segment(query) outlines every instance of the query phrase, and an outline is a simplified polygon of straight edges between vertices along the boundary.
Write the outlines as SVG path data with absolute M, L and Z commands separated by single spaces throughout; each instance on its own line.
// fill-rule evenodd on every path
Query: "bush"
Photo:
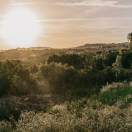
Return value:
M 102 103 L 106 105 L 106 104 L 111 106 L 116 105 L 122 109 L 123 108 L 128 108 L 128 106 L 130 106 L 132 102 L 132 86 L 129 84 L 125 82 L 126 83 L 122 82 L 124 83 L 114 83 L 106 86 L 102 89 L 97 98 L 97 100 L 98 100 Z
M 80 69 L 84 68 L 85 57 L 83 55 L 73 54 L 65 54 L 60 56 L 58 55 L 54 55 L 49 57 L 48 62 L 49 63 L 55 62 L 56 63 L 67 64 L 68 66 L 72 66 L 76 68 L 76 69 Z
M 8 121 L 17 120 L 18 119 L 20 114 L 20 110 L 18 108 L 17 110 L 16 101 L 15 103 L 12 99 L 11 101 L 11 98 L 1 98 L 0 101 L 0 121 L 4 120 Z
M 63 93 L 64 94 L 68 92 L 73 88 L 73 84 L 76 80 L 76 76 L 77 72 L 73 67 L 68 67 L 65 65 L 54 63 L 50 63 L 52 64 L 47 64 L 42 66 L 41 69 L 42 74 L 44 77 L 44 78 L 48 80 L 50 87 L 51 92 L 54 93 L 61 93 L 61 94 Z
M 131 68 L 132 60 L 132 51 L 128 51 L 130 50 L 122 52 L 121 51 L 122 60 L 122 64 L 123 68 L 128 68 L 126 69 Z
M 1 83 L 0 88 L 0 96 L 7 95 L 23 95 L 32 93 L 37 91 L 36 88 L 37 88 L 37 84 L 35 80 L 34 80 L 30 74 L 30 72 L 18 61 L 7 61 L 5 62 L 1 62 L 0 65 L 0 85 Z
M 51 92 L 55 94 L 55 93 L 63 95 L 72 94 L 81 96 L 90 95 L 95 92 L 97 92 L 100 90 L 100 86 L 104 84 L 108 81 L 109 82 L 111 82 L 110 77 L 112 75 L 111 70 L 109 73 L 107 69 L 106 72 L 98 71 L 96 72 L 92 70 L 87 70 L 89 71 L 83 70 L 76 70 L 75 68 L 60 64 L 55 63 L 52 63 L 44 65 L 40 68 L 43 76 L 49 83 Z M 109 76 L 109 78 L 107 77 L 105 76 Z M 110 80 L 107 80 L 108 79 Z

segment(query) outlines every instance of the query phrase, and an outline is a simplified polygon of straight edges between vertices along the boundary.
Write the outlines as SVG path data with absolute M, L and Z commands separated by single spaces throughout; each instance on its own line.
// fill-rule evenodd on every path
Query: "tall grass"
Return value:
M 22 112 L 19 119 L 16 123 L 14 128 L 12 128 L 12 122 L 0 122 L 0 132 L 132 132 L 132 105 L 130 100 L 131 100 L 132 89 L 131 85 L 127 84 L 122 84 L 115 87 L 114 86 L 113 88 L 111 84 L 111 88 L 107 86 L 105 90 L 102 90 L 99 94 L 94 97 L 89 98 L 77 99 L 73 101 L 69 102 L 65 102 L 64 104 L 56 105 L 52 107 L 45 112 L 38 112 L 28 111 Z M 130 104 L 126 106 L 128 107 L 122 107 L 120 106 L 124 104 Z M 114 99 L 114 103 L 110 101 Z M 107 99 L 107 102 L 103 101 Z
M 117 107 L 113 106 L 114 107 L 108 107 L 108 106 L 102 109 L 94 109 L 87 107 L 83 108 L 82 111 L 82 115 L 83 116 L 79 117 L 75 114 L 67 110 L 67 105 L 59 105 L 61 106 L 56 106 L 51 109 L 52 110 L 46 113 L 24 112 L 22 113 L 20 119 L 17 124 L 16 127 L 16 132 L 37 132 L 35 131 L 42 132 L 89 132 L 115 132 L 131 132 L 132 128 L 132 121 L 131 123 L 132 117 L 132 110 L 131 112 L 132 106 L 131 106 L 126 110 L 122 110 Z

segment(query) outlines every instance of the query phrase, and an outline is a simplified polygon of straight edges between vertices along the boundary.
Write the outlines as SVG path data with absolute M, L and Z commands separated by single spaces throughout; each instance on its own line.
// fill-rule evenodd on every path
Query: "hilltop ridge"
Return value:
M 0 59 L 1 61 L 8 60 L 19 60 L 25 63 L 39 63 L 45 60 L 50 56 L 54 54 L 61 54 L 66 53 L 70 54 L 75 53 L 79 54 L 84 53 L 97 53 L 95 52 L 100 51 L 115 50 L 127 48 L 129 47 L 129 44 L 126 42 L 122 43 L 117 43 L 103 44 L 99 43 L 93 44 L 85 44 L 77 47 L 69 48 L 58 49 L 47 47 L 38 47 L 24 48 L 20 48 L 5 50 L 1 50 L 0 53 Z

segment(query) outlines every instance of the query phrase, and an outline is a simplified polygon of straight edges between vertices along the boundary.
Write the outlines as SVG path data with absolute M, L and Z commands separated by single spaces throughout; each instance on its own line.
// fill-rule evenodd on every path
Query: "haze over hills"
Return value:
M 111 43 L 107 44 L 103 43 L 103 44 L 98 43 L 94 44 L 86 44 L 81 46 L 70 48 L 57 49 L 46 47 L 37 47 L 25 48 L 21 48 L 5 50 L 1 50 L 0 53 L 0 60 L 3 61 L 8 59 L 9 60 L 19 60 L 25 63 L 39 63 L 45 60 L 50 56 L 54 54 L 61 54 L 65 53 L 70 54 L 75 53 L 79 54 L 84 53 L 96 53 L 98 51 L 115 50 L 127 48 L 129 47 L 129 44 L 126 42 L 122 43 Z

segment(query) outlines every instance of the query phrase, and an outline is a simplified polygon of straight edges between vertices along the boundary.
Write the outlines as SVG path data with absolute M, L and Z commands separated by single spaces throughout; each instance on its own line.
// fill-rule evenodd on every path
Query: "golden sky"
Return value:
M 2 30 L 2 22 L 7 14 L 12 10 L 16 8 L 18 9 L 20 8 L 25 9 L 27 9 L 34 13 L 36 16 L 35 20 L 37 24 L 41 25 L 41 34 L 38 35 L 36 40 L 31 43 L 37 44 L 35 46 L 39 46 L 59 48 L 75 47 L 76 46 L 87 43 L 97 43 L 122 42 L 126 41 L 126 34 L 132 31 L 132 14 L 131 16 L 132 8 L 132 0 L 0 0 L 0 34 Z M 17 45 L 7 44 L 4 39 L 2 35 L 0 35 L 0 43 L 0 48 L 14 48 L 21 47 L 24 45 L 18 44 Z M 32 44 L 28 46 L 34 46 Z M 13 31 L 9 31 L 10 33 Z M 32 30 L 35 31 L 37 30 Z

